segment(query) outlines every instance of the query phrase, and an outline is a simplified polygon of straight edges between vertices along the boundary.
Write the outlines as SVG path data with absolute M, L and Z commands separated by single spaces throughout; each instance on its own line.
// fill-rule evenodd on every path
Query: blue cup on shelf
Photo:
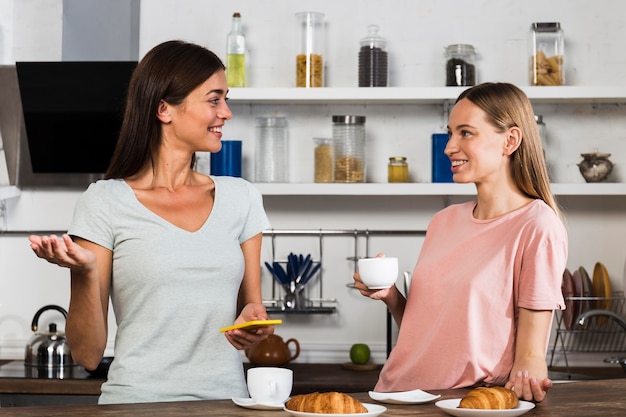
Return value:
M 242 140 L 222 140 L 222 149 L 218 152 L 210 154 L 210 171 L 211 175 L 220 176 L 226 176 L 241 177 L 242 153 Z
M 436 133 L 432 135 L 432 183 L 448 183 L 453 182 L 453 175 L 451 169 L 451 160 L 443 153 L 448 140 L 448 133 Z

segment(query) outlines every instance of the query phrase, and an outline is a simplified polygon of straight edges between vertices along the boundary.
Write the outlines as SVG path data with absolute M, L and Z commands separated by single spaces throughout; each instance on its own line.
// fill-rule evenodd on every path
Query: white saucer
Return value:
M 416 390 L 397 392 L 381 392 L 369 391 L 370 398 L 380 402 L 392 404 L 415 404 L 426 403 L 441 397 L 441 395 L 436 395 L 417 389 Z
M 246 408 L 260 410 L 282 410 L 284 406 L 284 403 L 257 403 L 251 398 L 232 398 L 232 401 L 237 405 Z
M 518 406 L 512 409 L 500 410 L 472 409 L 458 408 L 461 398 L 442 400 L 435 403 L 435 405 L 443 410 L 450 415 L 460 417 L 514 417 L 523 415 L 535 407 L 535 403 L 520 400 Z

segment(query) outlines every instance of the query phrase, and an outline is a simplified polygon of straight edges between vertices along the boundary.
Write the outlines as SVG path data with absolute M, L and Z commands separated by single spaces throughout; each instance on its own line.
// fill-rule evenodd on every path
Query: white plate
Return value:
M 450 415 L 458 417 L 514 417 L 523 415 L 535 407 L 535 403 L 520 400 L 518 406 L 512 409 L 500 410 L 472 409 L 466 409 L 458 408 L 461 400 L 459 397 L 458 399 L 441 400 L 434 404 Z
M 246 408 L 260 410 L 282 410 L 284 406 L 284 403 L 257 403 L 251 398 L 232 398 L 232 401 L 237 405 Z
M 338 414 L 312 413 L 295 411 L 287 409 L 286 407 L 282 410 L 289 412 L 292 416 L 299 417 L 374 417 L 378 416 L 386 411 L 388 409 L 385 407 L 380 405 L 364 403 L 363 404 L 368 411 L 367 413 L 360 413 Z
M 429 402 L 438 398 L 442 395 L 436 395 L 417 389 L 416 390 L 397 392 L 381 392 L 369 391 L 370 398 L 380 402 L 392 404 L 417 404 Z

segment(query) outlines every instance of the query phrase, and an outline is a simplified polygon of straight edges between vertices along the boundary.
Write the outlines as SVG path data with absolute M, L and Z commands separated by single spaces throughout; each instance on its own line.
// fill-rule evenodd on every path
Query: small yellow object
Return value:
M 219 332 L 224 332 L 236 329 L 240 329 L 253 330 L 262 327 L 272 325 L 277 325 L 282 324 L 282 320 L 254 320 L 246 322 L 226 327 L 221 328 Z

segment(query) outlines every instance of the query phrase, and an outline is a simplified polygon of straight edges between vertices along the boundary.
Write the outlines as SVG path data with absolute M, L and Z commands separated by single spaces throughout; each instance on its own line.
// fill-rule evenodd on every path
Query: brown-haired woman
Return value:
M 115 357 L 100 396 L 99 403 L 145 402 L 248 397 L 240 351 L 274 332 L 271 326 L 252 331 L 235 330 L 222 334 L 219 329 L 234 323 L 269 318 L 261 300 L 260 277 L 260 255 L 262 231 L 269 227 L 260 193 L 248 182 L 240 178 L 207 176 L 193 170 L 196 151 L 217 152 L 221 149 L 222 128 L 232 114 L 226 102 L 228 90 L 223 63 L 214 53 L 200 46 L 180 41 L 168 41 L 156 46 L 146 54 L 133 73 L 129 86 L 123 123 L 115 152 L 104 180 L 91 184 L 78 201 L 69 231 L 59 239 L 55 236 L 30 236 L 31 246 L 37 256 L 71 270 L 71 295 L 66 330 L 74 359 L 89 370 L 97 367 L 105 351 L 108 333 L 108 306 L 111 299 L 116 319 Z

